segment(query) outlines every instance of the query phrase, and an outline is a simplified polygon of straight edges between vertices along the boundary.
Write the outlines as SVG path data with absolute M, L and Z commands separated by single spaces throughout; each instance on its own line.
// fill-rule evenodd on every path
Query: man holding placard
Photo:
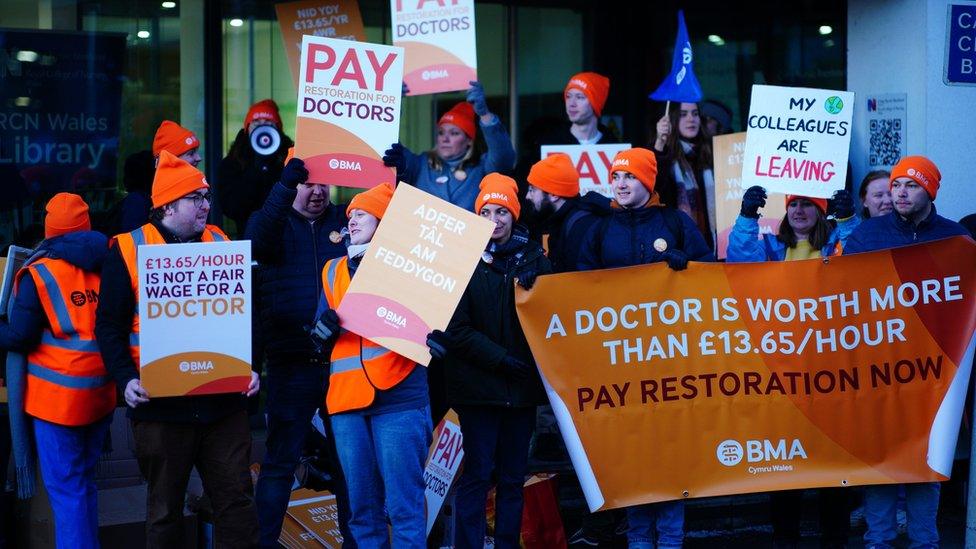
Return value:
M 210 208 L 210 188 L 201 171 L 163 150 L 153 182 L 151 221 L 134 231 L 116 236 L 103 269 L 96 320 L 95 334 L 107 369 L 123 392 L 132 424 L 136 456 L 141 472 L 148 482 L 146 534 L 148 547 L 178 547 L 184 544 L 182 519 L 186 488 L 191 470 L 196 465 L 213 505 L 216 547 L 249 547 L 257 542 L 257 526 L 248 471 L 250 452 L 250 433 L 244 398 L 239 394 L 155 398 L 140 382 L 139 317 L 145 313 L 139 306 L 138 250 L 140 245 L 160 245 L 193 242 L 218 242 L 228 240 L 219 228 L 206 223 Z M 259 387 L 257 374 L 251 371 L 251 380 L 246 392 L 247 397 L 256 394 Z

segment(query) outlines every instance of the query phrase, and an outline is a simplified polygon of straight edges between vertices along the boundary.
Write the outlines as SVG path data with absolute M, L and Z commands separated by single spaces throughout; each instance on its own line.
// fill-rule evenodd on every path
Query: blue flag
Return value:
M 703 97 L 701 87 L 693 71 L 693 60 L 692 49 L 685 23 L 683 11 L 678 10 L 678 28 L 673 57 L 671 72 L 660 85 L 649 97 L 654 100 L 663 101 L 686 102 L 690 103 L 699 102 Z

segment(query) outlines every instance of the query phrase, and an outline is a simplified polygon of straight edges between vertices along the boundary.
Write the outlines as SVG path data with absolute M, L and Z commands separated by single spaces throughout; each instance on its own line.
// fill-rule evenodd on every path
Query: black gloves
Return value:
M 688 264 L 689 259 L 687 254 L 681 250 L 675 249 L 665 250 L 662 255 L 664 256 L 668 265 L 672 270 L 679 271 L 686 269 Z
M 448 334 L 439 330 L 435 330 L 427 335 L 426 343 L 430 351 L 433 358 L 438 359 L 443 359 L 448 353 L 453 346 L 453 338 Z
M 513 378 L 520 379 L 524 379 L 530 376 L 535 370 L 534 366 L 530 365 L 510 355 L 506 355 L 501 364 L 501 370 L 507 375 Z
M 398 180 L 401 179 L 406 170 L 406 157 L 405 153 L 406 149 L 401 143 L 393 143 L 390 149 L 385 150 L 382 160 L 387 167 L 394 167 L 396 170 Z
M 852 196 L 847 190 L 842 189 L 835 192 L 830 202 L 830 206 L 827 212 L 832 213 L 835 219 L 846 219 L 854 215 L 854 202 Z
M 305 166 L 303 160 L 297 158 L 293 158 L 283 167 L 281 174 L 281 182 L 287 189 L 296 189 L 298 184 L 305 183 L 309 177 L 309 173 Z
M 338 315 L 333 309 L 329 308 L 322 313 L 309 333 L 312 338 L 319 344 L 325 346 L 330 345 L 339 334 L 340 328 Z
M 767 195 L 765 189 L 760 186 L 753 186 L 746 190 L 743 196 L 741 205 L 740 216 L 757 220 L 760 216 L 757 209 L 765 206 Z
M 517 284 L 526 290 L 530 290 L 533 286 L 536 280 L 539 275 L 539 272 L 533 269 L 530 269 L 520 274 L 517 278 Z

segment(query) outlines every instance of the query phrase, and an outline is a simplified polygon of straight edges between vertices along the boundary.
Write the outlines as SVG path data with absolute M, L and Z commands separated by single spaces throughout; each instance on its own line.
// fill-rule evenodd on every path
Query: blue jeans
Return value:
M 371 415 L 354 412 L 332 415 L 330 419 L 336 438 L 337 453 L 347 484 L 350 511 L 349 528 L 352 538 L 360 548 L 391 548 L 390 533 L 387 526 L 387 516 L 392 529 L 392 547 L 426 549 L 425 483 L 424 470 L 432 433 L 429 404 L 421 408 Z
M 95 482 L 96 465 L 100 457 L 113 415 L 109 414 L 104 418 L 86 426 L 71 427 L 59 425 L 35 418 L 33 422 L 41 474 L 49 497 L 54 517 L 56 544 L 58 548 L 99 548 L 98 531 L 97 489 Z
M 940 484 L 936 482 L 908 484 L 904 485 L 908 527 L 909 547 L 914 549 L 939 547 L 939 536 L 936 523 L 939 503 Z M 890 484 L 869 486 L 865 488 L 864 499 L 864 512 L 867 525 L 867 530 L 863 537 L 867 548 L 890 549 L 897 535 L 896 522 L 896 512 L 899 485 Z
M 527 467 L 529 445 L 535 425 L 536 407 L 508 408 L 488 406 L 456 406 L 463 438 L 464 456 L 463 470 L 457 484 L 455 505 L 456 513 L 455 548 L 460 549 L 480 549 L 484 547 L 486 520 L 486 500 L 494 471 L 496 480 L 495 511 L 495 547 L 499 549 L 519 548 L 524 486 Z
M 279 536 L 294 482 L 294 476 L 306 438 L 312 429 L 311 421 L 316 409 L 323 405 L 327 376 L 326 367 L 302 364 L 297 366 L 271 365 L 267 370 L 266 389 L 268 394 L 267 409 L 268 436 L 266 442 L 267 451 L 255 489 L 255 501 L 259 527 L 259 543 L 261 547 L 277 549 Z M 348 520 L 348 503 L 343 479 L 340 470 L 333 474 L 333 492 L 337 499 L 339 527 L 345 539 L 349 541 Z M 326 435 L 330 453 L 338 468 L 338 460 L 335 454 L 335 443 L 329 422 L 325 421 Z M 354 548 L 355 544 L 346 540 L 345 547 Z
M 657 548 L 677 548 L 683 545 L 684 501 L 677 500 L 651 504 L 638 505 L 626 508 L 628 523 L 627 539 L 629 549 L 651 549 L 655 548 L 654 539 L 655 529 L 657 534 Z

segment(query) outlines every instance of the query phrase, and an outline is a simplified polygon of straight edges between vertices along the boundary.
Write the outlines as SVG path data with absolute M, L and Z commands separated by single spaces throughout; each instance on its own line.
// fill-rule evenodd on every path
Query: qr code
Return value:
M 869 160 L 870 166 L 893 166 L 900 158 L 903 139 L 901 118 L 893 119 L 875 119 L 870 121 L 870 139 Z

